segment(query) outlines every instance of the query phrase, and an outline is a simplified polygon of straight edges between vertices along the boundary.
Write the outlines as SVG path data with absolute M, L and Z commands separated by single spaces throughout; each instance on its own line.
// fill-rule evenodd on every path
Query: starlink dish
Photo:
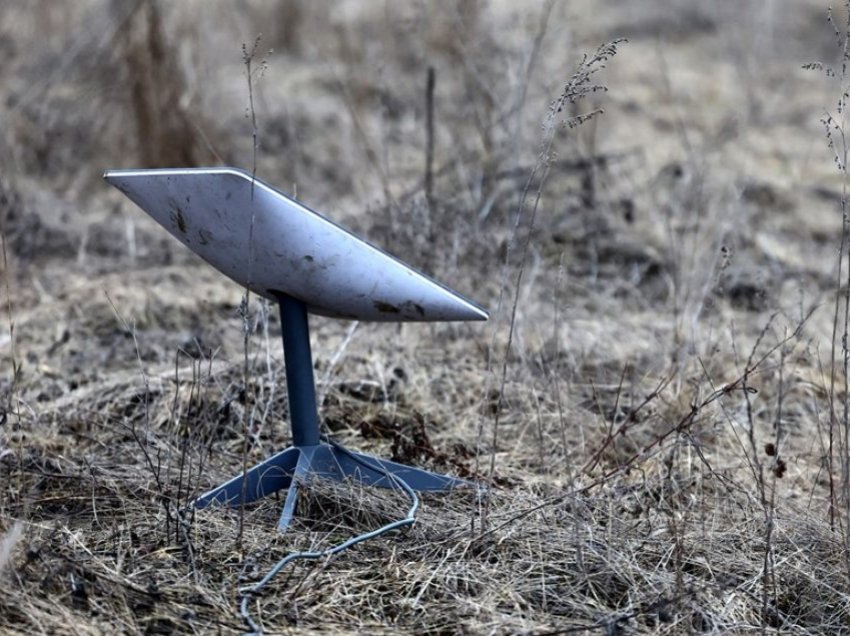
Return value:
M 399 487 L 400 480 L 415 490 L 446 490 L 471 484 L 464 480 L 356 453 L 321 439 L 309 333 L 308 312 L 339 318 L 379 321 L 487 320 L 487 313 L 472 302 L 243 171 L 230 168 L 133 170 L 110 170 L 103 176 L 191 249 L 237 283 L 277 302 L 280 312 L 293 445 L 203 495 L 194 501 L 197 508 L 216 503 L 231 505 L 251 502 L 286 488 L 287 494 L 278 526 L 281 531 L 288 527 L 294 514 L 299 483 L 316 476 L 333 480 L 353 479 L 367 485 L 389 488 Z
M 452 321 L 487 320 L 487 313 L 466 298 L 365 241 L 325 217 L 247 173 L 233 168 L 206 168 L 200 169 L 110 170 L 103 176 L 194 252 L 236 282 L 273 301 L 283 293 L 303 301 L 311 314 L 368 321 Z

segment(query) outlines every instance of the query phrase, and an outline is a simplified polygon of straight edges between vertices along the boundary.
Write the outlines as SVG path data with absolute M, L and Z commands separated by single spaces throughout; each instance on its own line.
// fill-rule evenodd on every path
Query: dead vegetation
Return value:
M 494 315 L 489 325 L 358 325 L 316 319 L 312 327 L 326 432 L 352 448 L 490 483 L 490 492 L 424 496 L 415 525 L 321 561 L 292 563 L 249 605 L 266 632 L 408 633 L 841 633 L 850 631 L 850 455 L 846 351 L 841 345 L 847 283 L 836 275 L 845 173 L 834 169 L 819 117 L 843 93 L 801 64 L 815 58 L 821 71 L 842 58 L 843 13 L 836 12 L 838 48 L 820 3 L 696 6 L 689 2 L 544 2 L 522 11 L 496 0 L 417 5 L 308 2 L 87 2 L 65 3 L 13 2 L 0 13 L 0 230 L 3 240 L 0 406 L 0 631 L 7 633 L 240 633 L 239 592 L 293 550 L 320 550 L 406 515 L 405 493 L 313 482 L 304 491 L 295 528 L 283 536 L 273 531 L 281 503 L 273 498 L 244 510 L 192 510 L 192 497 L 240 470 L 246 430 L 249 463 L 266 456 L 289 441 L 277 318 L 254 305 L 240 312 L 241 293 L 98 181 L 105 167 L 255 163 L 258 174 L 483 303 Z M 269 65 L 253 83 L 256 123 L 249 114 L 242 52 L 262 32 Z M 583 77 L 581 55 L 623 35 L 631 40 L 605 69 Z M 579 103 L 556 99 L 577 69 L 587 91 Z M 567 123 L 604 111 L 575 129 L 541 128 L 551 108 Z M 245 375 L 242 326 L 250 335 Z

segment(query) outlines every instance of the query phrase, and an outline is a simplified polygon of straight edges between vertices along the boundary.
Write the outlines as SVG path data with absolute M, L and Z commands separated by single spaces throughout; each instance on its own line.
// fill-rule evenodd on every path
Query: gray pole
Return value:
M 277 296 L 280 312 L 286 372 L 286 379 L 293 444 L 294 447 L 314 446 L 320 443 L 318 417 L 307 312 L 303 302 L 292 297 L 282 294 Z

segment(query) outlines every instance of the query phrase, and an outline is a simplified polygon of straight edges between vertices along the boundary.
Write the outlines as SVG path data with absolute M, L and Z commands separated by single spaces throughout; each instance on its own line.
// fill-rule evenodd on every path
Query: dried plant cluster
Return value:
M 277 317 L 189 253 L 98 179 L 104 168 L 229 163 L 252 170 L 492 309 L 488 325 L 353 325 L 317 318 L 312 324 L 325 431 L 351 448 L 479 481 L 490 489 L 423 496 L 415 525 L 320 561 L 291 563 L 248 605 L 266 633 L 841 633 L 850 631 L 850 423 L 846 159 L 847 6 L 829 14 L 821 3 L 553 2 L 522 6 L 497 0 L 416 3 L 87 0 L 70 4 L 35 0 L 4 5 L 0 13 L 0 229 L 2 244 L 0 372 L 0 633 L 243 633 L 239 594 L 292 550 L 320 550 L 405 516 L 410 505 L 405 493 L 317 482 L 304 489 L 295 526 L 283 536 L 273 530 L 282 503 L 274 498 L 238 510 L 190 508 L 195 495 L 288 444 L 287 410 Z

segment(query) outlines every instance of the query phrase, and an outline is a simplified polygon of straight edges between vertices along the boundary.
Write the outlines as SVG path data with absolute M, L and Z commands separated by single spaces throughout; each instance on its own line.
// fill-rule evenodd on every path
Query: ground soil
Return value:
M 477 481 L 483 489 L 423 496 L 416 523 L 325 560 L 291 563 L 246 607 L 266 633 L 653 633 L 850 633 L 850 447 L 844 350 L 846 273 L 838 277 L 846 178 L 842 171 L 841 59 L 847 11 L 836 9 L 833 27 L 820 0 L 702 3 L 681 0 L 425 3 L 87 0 L 73 3 L 13 0 L 0 7 L 0 211 L 3 241 L 0 352 L 0 633 L 243 633 L 240 592 L 293 550 L 326 548 L 406 515 L 410 503 L 402 491 L 373 491 L 354 484 L 307 483 L 294 527 L 280 536 L 274 528 L 282 503 L 275 497 L 240 510 L 190 508 L 197 494 L 290 443 L 279 322 L 273 309 L 198 259 L 100 177 L 107 168 L 233 165 L 250 171 L 489 308 L 488 324 L 356 324 L 317 317 L 311 321 L 321 412 L 326 432 L 348 447 Z M 428 68 L 434 75 L 432 177 L 427 177 Z

